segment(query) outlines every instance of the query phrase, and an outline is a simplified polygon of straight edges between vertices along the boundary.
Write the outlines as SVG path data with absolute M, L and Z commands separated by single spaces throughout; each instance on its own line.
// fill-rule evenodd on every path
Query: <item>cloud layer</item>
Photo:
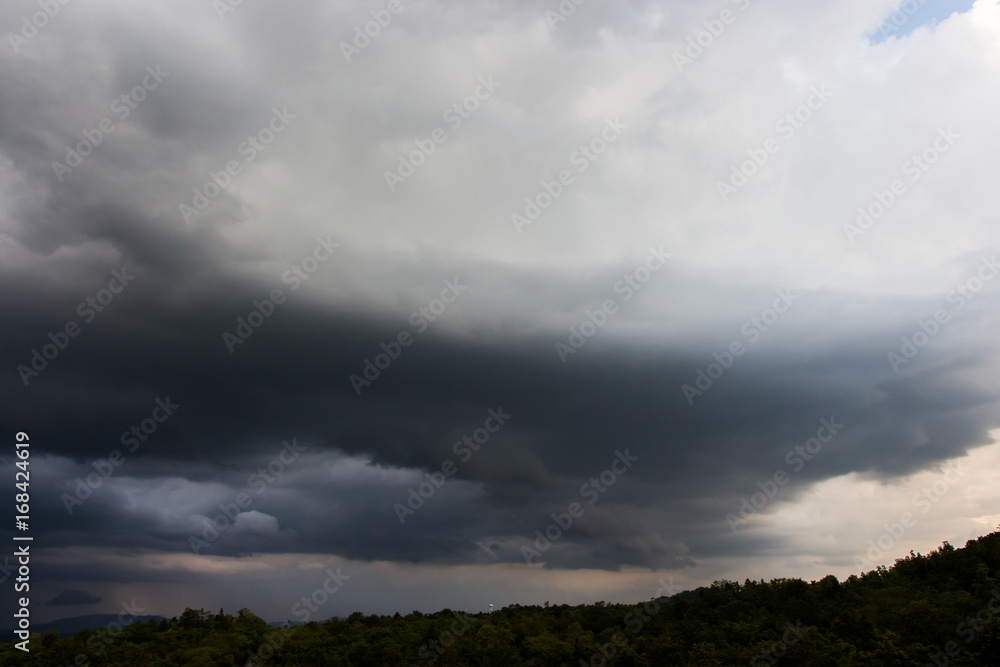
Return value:
M 990 175 L 996 173 L 998 97 L 989 85 L 1000 69 L 1000 6 L 979 0 L 969 9 L 883 41 L 868 38 L 892 10 L 889 3 L 810 6 L 748 2 L 581 4 L 571 15 L 525 3 L 403 2 L 395 14 L 334 2 L 303 2 L 292 8 L 244 4 L 224 12 L 195 2 L 67 4 L 33 32 L 35 4 L 5 5 L 0 19 L 16 36 L 0 54 L 0 291 L 1 423 L 32 439 L 32 518 L 50 599 L 96 590 L 106 600 L 177 583 L 266 563 L 274 581 L 336 558 L 368 573 L 389 568 L 418 591 L 443 572 L 489 571 L 490 591 L 526 575 L 565 593 L 575 572 L 636 592 L 635 573 L 673 573 L 694 582 L 758 570 L 763 558 L 789 549 L 786 514 L 827 484 L 897 484 L 990 443 L 997 413 L 997 224 Z M 791 540 L 820 572 L 844 566 L 851 546 Z M 786 482 L 752 517 L 740 504 L 767 490 L 781 471 Z M 251 600 L 281 608 L 264 576 L 249 587 Z M 894 521 L 888 495 L 874 493 L 868 509 Z M 950 518 L 972 520 L 990 513 L 955 504 Z M 814 520 L 838 525 L 847 510 L 831 508 Z

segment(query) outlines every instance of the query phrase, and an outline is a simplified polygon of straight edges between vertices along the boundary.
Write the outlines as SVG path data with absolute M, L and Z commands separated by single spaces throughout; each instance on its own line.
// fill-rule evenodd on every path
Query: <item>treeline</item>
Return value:
M 1000 663 L 1000 533 L 992 533 L 955 550 L 949 543 L 926 555 L 915 554 L 841 583 L 832 575 L 811 584 L 798 579 L 735 582 L 723 580 L 693 592 L 634 605 L 598 603 L 578 606 L 510 606 L 492 613 L 469 615 L 448 610 L 435 613 L 383 616 L 355 613 L 347 618 L 275 630 L 244 608 L 236 615 L 188 609 L 180 617 L 161 621 L 137 622 L 111 635 L 102 628 L 62 639 L 53 631 L 32 638 L 30 656 L 14 649 L 13 642 L 0 645 L 0 665 L 47 667 L 231 667 L 235 665 L 279 665 L 285 667 L 406 667 L 410 666 L 473 667 L 625 666 L 636 667 L 748 665 L 942 667 L 994 666 Z

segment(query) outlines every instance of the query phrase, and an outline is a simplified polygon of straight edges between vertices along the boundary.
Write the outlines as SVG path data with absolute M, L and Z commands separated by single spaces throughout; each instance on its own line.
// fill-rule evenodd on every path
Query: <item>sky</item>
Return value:
M 1000 360 L 996 340 L 1000 291 L 995 175 L 1000 171 L 1000 4 L 929 2 L 911 15 L 890 2 L 662 1 L 504 3 L 427 0 L 276 3 L 176 0 L 39 3 L 20 0 L 0 6 L 0 209 L 0 472 L 6 492 L 0 561 L 3 613 L 14 606 L 14 536 L 31 536 L 31 614 L 34 622 L 131 608 L 171 617 L 187 608 L 250 610 L 270 621 L 451 609 L 476 612 L 512 604 L 631 602 L 724 580 L 847 577 L 950 542 L 958 546 L 1000 525 Z M 29 520 L 17 528 L 14 487 L 19 451 L 29 451 Z
M 877 44 L 883 42 L 892 36 L 901 37 L 908 35 L 922 26 L 935 27 L 937 23 L 950 17 L 954 14 L 965 12 L 973 6 L 975 0 L 908 0 L 907 2 L 894 4 L 892 11 L 882 20 L 870 35 L 870 43 Z

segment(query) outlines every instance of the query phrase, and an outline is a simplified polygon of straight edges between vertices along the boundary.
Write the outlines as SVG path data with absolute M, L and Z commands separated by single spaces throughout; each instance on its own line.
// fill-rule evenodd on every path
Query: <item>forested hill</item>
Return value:
M 510 606 L 490 614 L 467 614 L 446 610 L 428 615 L 365 616 L 357 612 L 346 618 L 277 631 L 245 609 L 234 615 L 188 609 L 177 619 L 137 622 L 116 633 L 84 630 L 72 638 L 59 638 L 54 631 L 32 638 L 30 657 L 9 643 L 0 645 L 0 665 L 64 666 L 226 667 L 263 664 L 293 667 L 434 665 L 439 666 L 674 666 L 785 665 L 808 666 L 1000 666 L 1000 533 L 992 533 L 957 549 L 948 544 L 926 555 L 913 554 L 887 569 L 882 567 L 839 583 L 832 575 L 811 584 L 797 579 L 737 583 L 723 580 L 689 594 L 632 605 L 598 603 L 580 606 Z

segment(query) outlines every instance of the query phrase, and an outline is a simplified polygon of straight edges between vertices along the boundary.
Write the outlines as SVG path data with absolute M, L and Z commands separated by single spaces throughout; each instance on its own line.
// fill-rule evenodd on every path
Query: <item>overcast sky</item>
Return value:
M 14 433 L 30 435 L 30 529 L 16 532 L 10 496 L 1 533 L 33 535 L 31 595 L 35 621 L 118 610 L 132 599 L 150 615 L 247 607 L 269 620 L 283 620 L 337 568 L 350 579 L 312 617 L 366 613 L 648 599 L 665 580 L 688 589 L 720 579 L 849 576 L 949 540 L 958 546 L 1000 524 L 999 228 L 995 180 L 1000 168 L 1000 7 L 995 0 L 941 1 L 896 10 L 890 1 L 466 2 L 410 0 L 372 3 L 78 0 L 49 7 L 20 0 L 0 6 L 0 338 L 0 422 L 5 440 L 0 462 L 5 489 L 15 480 Z

